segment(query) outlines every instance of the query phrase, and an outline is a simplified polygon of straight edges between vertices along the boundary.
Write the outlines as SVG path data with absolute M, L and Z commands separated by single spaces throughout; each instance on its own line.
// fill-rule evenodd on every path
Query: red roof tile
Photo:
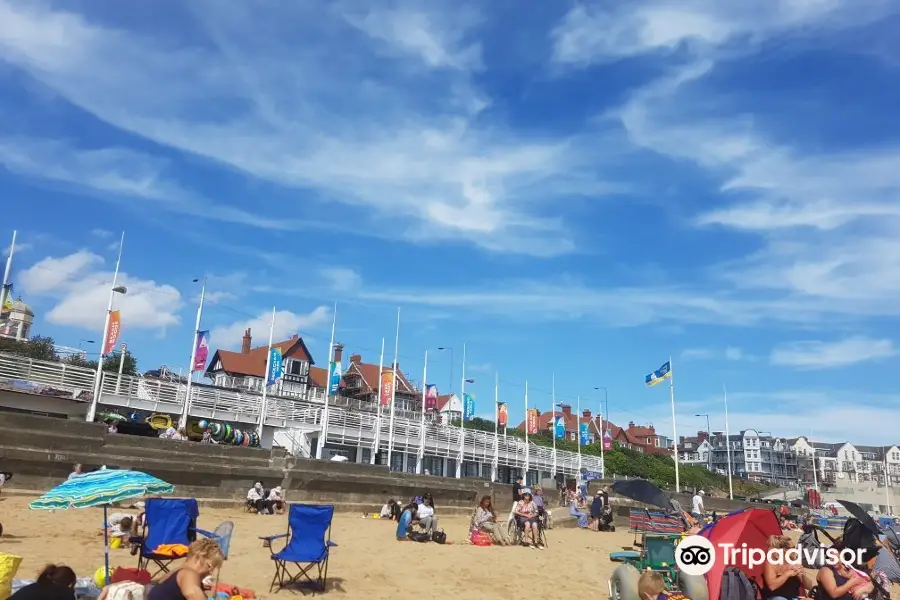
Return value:
M 265 377 L 266 363 L 268 351 L 268 346 L 260 346 L 252 349 L 246 354 L 239 352 L 224 350 L 217 350 L 210 361 L 207 371 L 208 374 L 219 361 L 222 365 L 222 370 L 230 374 L 259 377 Z M 296 335 L 292 338 L 272 345 L 280 349 L 285 358 L 298 358 L 313 364 L 311 356 L 302 339 Z
M 355 370 L 359 374 L 363 381 L 363 385 L 366 386 L 369 392 L 377 392 L 380 385 L 379 365 L 353 361 L 358 355 L 351 356 L 350 364 L 344 374 L 346 376 Z M 412 393 L 417 393 L 417 391 L 406 378 L 402 371 L 398 371 L 397 377 L 400 384 L 397 388 L 397 392 Z M 389 373 L 393 371 L 392 366 L 383 366 L 381 373 Z

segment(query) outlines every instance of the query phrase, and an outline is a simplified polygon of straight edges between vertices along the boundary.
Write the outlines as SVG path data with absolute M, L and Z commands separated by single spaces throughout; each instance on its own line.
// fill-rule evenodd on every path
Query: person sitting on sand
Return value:
M 814 586 L 814 582 L 806 576 L 805 570 L 801 565 L 779 564 L 767 561 L 764 566 L 762 596 L 763 600 L 781 600 L 805 597 Z M 773 535 L 768 538 L 768 550 L 780 550 L 783 554 L 794 548 L 795 544 L 792 538 L 781 535 Z
M 109 537 L 128 537 L 132 536 L 135 523 L 135 519 L 131 515 L 124 513 L 113 513 L 108 516 L 106 529 L 108 533 Z M 101 529 L 101 534 L 103 533 Z
M 494 543 L 503 546 L 509 546 L 511 543 L 508 537 L 507 528 L 498 524 L 495 510 L 493 509 L 491 497 L 485 494 L 482 498 L 472 518 L 470 531 L 482 531 L 490 535 Z
M 589 524 L 588 520 L 587 507 L 580 495 L 578 495 L 569 505 L 570 511 L 570 515 L 575 517 L 578 519 L 577 523 L 579 528 L 587 528 Z
M 402 510 L 398 502 L 393 499 L 389 499 L 387 503 L 384 504 L 379 514 L 379 518 L 387 520 L 399 521 Z
M 152 588 L 147 596 L 147 600 L 207 600 L 207 593 L 203 588 L 202 580 L 217 570 L 223 563 L 224 557 L 218 544 L 213 539 L 206 538 L 195 541 L 191 544 L 185 562 L 181 568 L 169 574 L 157 585 Z
M 433 499 L 431 493 L 425 493 L 421 502 L 417 507 L 417 517 L 420 525 L 426 534 L 430 535 L 437 530 L 437 516 L 436 518 Z
M 531 492 L 524 492 L 522 500 L 517 505 L 515 512 L 519 525 L 523 530 L 523 545 L 530 547 L 538 547 L 539 540 L 538 521 L 538 511 L 533 499 Z
M 75 572 L 68 566 L 48 564 L 41 572 L 34 583 L 25 586 L 10 596 L 8 600 L 75 600 L 76 597 L 74 591 L 77 579 Z
M 268 501 L 270 509 L 274 511 L 275 514 L 284 514 L 284 494 L 281 486 L 276 486 L 269 492 Z
M 71 472 L 67 478 L 67 480 L 71 480 L 84 474 L 82 470 L 82 463 L 75 463 L 73 467 L 73 471 Z
M 817 580 L 822 597 L 834 600 L 860 600 L 871 595 L 875 588 L 870 579 L 843 562 L 839 560 L 836 565 L 827 565 L 820 568 L 817 575 Z
M 638 594 L 640 600 L 689 600 L 683 594 L 677 593 L 671 593 L 667 591 L 664 577 L 660 572 L 647 570 L 642 573 L 638 580 Z
M 404 508 L 398 521 L 398 524 L 396 532 L 396 539 L 399 541 L 405 541 L 409 539 L 409 533 L 411 530 L 416 517 L 418 506 L 412 502 Z

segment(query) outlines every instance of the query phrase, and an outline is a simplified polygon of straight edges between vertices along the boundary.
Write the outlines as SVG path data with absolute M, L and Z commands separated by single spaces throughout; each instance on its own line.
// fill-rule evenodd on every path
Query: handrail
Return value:
M 333 443 L 373 447 L 377 436 L 380 450 L 388 448 L 389 420 L 386 414 L 379 414 L 377 403 L 339 396 L 328 400 L 328 422 L 326 440 Z M 514 437 L 495 437 L 494 433 L 466 429 L 464 455 L 466 462 L 494 464 L 496 443 L 496 466 L 523 468 L 527 454 L 529 469 L 552 471 L 554 450 L 528 442 L 527 452 L 524 440 Z M 152 406 L 152 410 L 179 414 L 184 406 L 186 386 L 176 382 L 104 372 L 101 379 L 100 396 L 115 396 L 127 406 Z M 18 379 L 74 391 L 92 390 L 94 374 L 92 369 L 4 354 L 0 354 L 0 378 Z M 251 423 L 259 422 L 262 399 L 259 393 L 198 384 L 191 387 L 191 411 Z M 312 388 L 305 398 L 267 395 L 266 423 L 285 428 L 308 426 L 321 427 L 324 410 L 324 393 Z M 428 421 L 425 425 L 426 455 L 456 460 L 463 431 L 460 427 Z M 420 413 L 396 410 L 395 414 L 393 449 L 398 452 L 417 453 L 422 437 Z M 579 466 L 589 471 L 603 471 L 603 463 L 600 457 L 557 449 L 555 462 L 559 471 L 572 474 L 578 472 Z

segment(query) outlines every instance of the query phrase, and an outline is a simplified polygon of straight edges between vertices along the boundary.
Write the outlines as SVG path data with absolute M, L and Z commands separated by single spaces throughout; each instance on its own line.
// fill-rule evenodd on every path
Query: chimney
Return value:
M 583 412 L 582 416 L 585 418 L 586 418 L 590 419 L 592 415 L 590 409 L 584 409 Z
M 633 428 L 635 427 L 635 423 L 633 421 L 629 421 L 629 429 Z
M 570 405 L 565 404 L 561 407 L 563 415 L 570 415 L 572 411 L 572 409 Z
M 295 334 L 292 335 L 291 340 L 291 341 L 295 341 L 299 339 L 299 335 L 295 333 Z
M 361 359 L 361 355 L 359 354 L 352 354 L 350 358 L 350 362 L 352 363 L 359 364 L 362 362 Z
M 242 344 L 241 351 L 242 354 L 249 354 L 251 349 L 252 340 L 251 333 L 251 329 L 247 328 L 244 333 L 242 340 Z
M 334 345 L 334 361 L 339 364 L 341 363 L 342 357 L 343 345 L 339 343 Z

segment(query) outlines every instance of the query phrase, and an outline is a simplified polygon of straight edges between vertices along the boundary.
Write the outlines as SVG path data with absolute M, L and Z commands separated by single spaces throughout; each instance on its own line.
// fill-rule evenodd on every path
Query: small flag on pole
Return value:
M 579 425 L 580 445 L 588 445 L 590 442 L 589 424 L 582 421 Z
M 645 376 L 645 382 L 647 386 L 653 386 L 671 377 L 672 374 L 669 360 L 658 369 Z
M 269 371 L 267 379 L 267 387 L 272 385 L 283 376 L 283 356 L 280 348 L 276 346 L 270 347 Z
M 554 419 L 554 432 L 556 439 L 565 439 L 566 435 L 566 430 L 565 423 L 563 415 L 557 415 Z
M 208 358 L 209 348 L 209 330 L 199 331 L 198 330 L 195 343 L 196 344 L 194 365 L 192 367 L 192 371 L 201 371 L 205 369 Z
M 463 416 L 464 422 L 470 422 L 474 418 L 475 412 L 475 402 L 473 397 L 468 394 L 464 394 L 464 407 Z
M 121 323 L 120 311 L 117 310 L 110 313 L 109 324 L 104 341 L 102 356 L 107 356 L 113 352 L 117 344 L 119 338 Z
M 506 427 L 508 422 L 508 408 L 507 403 L 501 401 L 498 405 L 498 425 L 502 427 Z

